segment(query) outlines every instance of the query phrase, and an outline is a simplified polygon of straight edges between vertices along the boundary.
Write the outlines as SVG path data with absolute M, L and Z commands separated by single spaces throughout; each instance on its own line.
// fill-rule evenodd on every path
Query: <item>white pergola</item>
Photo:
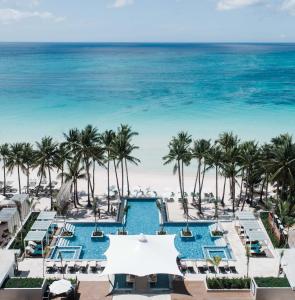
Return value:
M 263 242 L 264 241 L 268 242 L 268 238 L 266 234 L 262 231 L 254 230 L 249 230 L 247 231 L 246 232 L 247 236 L 250 242 L 255 241 L 259 241 Z
M 53 221 L 55 219 L 56 213 L 57 212 L 51 211 L 41 211 L 37 218 L 37 220 L 41 220 L 45 221 L 48 220 Z
M 19 226 L 20 224 L 20 217 L 18 211 L 16 207 L 11 207 L 13 208 L 3 208 L 0 212 L 0 222 L 7 222 L 9 232 L 12 233 L 14 232 L 15 228 Z
M 107 258 L 107 263 L 106 267 L 101 275 L 129 274 L 137 276 L 147 276 L 153 274 L 166 274 L 183 276 L 178 267 L 176 260 L 179 254 L 175 247 L 174 243 L 175 235 L 145 235 L 142 234 L 138 235 L 132 235 L 128 236 L 120 235 L 109 235 L 110 245 L 105 254 Z
M 256 220 L 240 220 L 240 225 L 246 230 L 260 230 L 261 228 L 259 222 Z
M 24 240 L 24 249 L 26 246 L 26 242 L 32 241 L 35 242 L 40 242 L 42 247 L 42 257 L 44 254 L 43 240 L 47 237 L 47 233 L 48 232 L 39 230 L 37 231 L 29 231 L 26 236 Z
M 35 230 L 48 231 L 48 230 L 50 227 L 52 223 L 52 222 L 48 220 L 49 221 L 42 221 L 36 220 L 38 221 L 35 221 L 31 228 L 31 230 Z

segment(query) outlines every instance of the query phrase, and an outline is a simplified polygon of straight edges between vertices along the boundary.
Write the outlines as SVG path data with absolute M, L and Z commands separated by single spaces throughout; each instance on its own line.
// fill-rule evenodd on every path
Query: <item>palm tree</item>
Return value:
M 73 181 L 72 182 L 73 202 L 75 207 L 77 207 L 77 203 L 79 206 L 78 193 L 78 180 L 85 179 L 86 179 L 86 174 L 82 171 L 84 171 L 84 167 L 80 165 L 80 161 L 74 158 L 72 160 L 67 163 L 67 167 L 68 171 L 58 175 L 58 177 L 64 177 L 65 182 Z
M 64 228 L 66 224 L 66 217 L 70 207 L 70 202 L 65 200 L 61 201 L 55 202 L 54 207 L 58 214 L 63 217 L 64 221 Z
M 51 173 L 52 169 L 56 167 L 57 166 L 58 152 L 58 144 L 54 142 L 52 137 L 45 137 L 43 138 L 42 138 L 41 142 L 36 142 L 37 148 L 36 155 L 36 159 L 35 166 L 39 168 L 39 169 L 38 173 L 41 174 L 41 177 L 48 172 L 49 184 L 50 193 L 51 205 L 51 209 L 53 208 L 53 204 L 52 185 Z
M 27 143 L 23 144 L 23 150 L 22 154 L 23 164 L 23 170 L 26 175 L 27 179 L 27 194 L 29 194 L 30 176 L 30 171 L 33 167 L 34 163 L 35 151 L 34 152 L 33 147 L 30 143 Z
M 209 165 L 211 165 L 215 167 L 215 206 L 217 206 L 215 209 L 215 215 L 217 218 L 218 214 L 218 198 L 219 200 L 218 193 L 218 178 L 219 170 L 222 166 L 223 157 L 221 149 L 219 145 L 214 145 L 210 150 L 207 156 L 208 156 L 208 161 Z
M 182 200 L 184 212 L 187 214 L 188 213 L 186 205 L 184 198 L 184 165 L 188 165 L 190 161 L 191 156 L 189 148 L 191 141 L 191 137 L 188 133 L 184 132 L 180 132 L 176 137 L 173 137 L 168 146 L 169 150 L 169 153 L 163 157 L 164 165 L 174 162 L 173 174 L 178 173 L 179 188 L 180 190 Z
M 17 169 L 18 178 L 19 194 L 21 194 L 21 184 L 20 173 L 21 169 L 24 169 L 23 160 L 23 143 L 15 143 L 10 146 L 10 150 L 7 162 L 7 167 L 9 172 L 12 173 L 15 167 Z
M 198 166 L 197 169 L 197 174 L 195 180 L 193 195 L 197 194 L 196 193 L 197 181 L 198 183 L 198 194 L 199 192 L 198 199 L 198 205 L 199 213 L 202 214 L 202 204 L 201 206 L 202 200 L 202 195 L 201 197 L 204 178 L 206 167 L 206 162 L 207 156 L 210 150 L 210 140 L 201 139 L 195 141 L 191 150 L 192 156 L 193 158 L 197 159 Z M 201 173 L 203 174 L 202 179 L 201 178 Z M 203 164 L 203 169 L 201 172 L 202 166 Z
M 95 165 L 97 164 L 100 166 L 105 168 L 105 152 L 103 147 L 99 145 L 97 145 L 93 148 L 92 157 L 92 172 L 93 170 L 92 179 L 92 198 L 94 199 L 95 181 Z
M 108 208 L 107 210 L 109 213 L 110 209 L 110 164 L 111 158 L 112 144 L 115 137 L 115 132 L 111 130 L 107 130 L 101 134 L 100 137 L 100 142 L 102 145 L 107 155 L 106 157 L 107 165 L 107 192 Z
M 207 261 L 209 263 L 213 266 L 215 267 L 213 268 L 218 268 L 222 260 L 223 259 L 219 256 L 213 256 L 213 258 L 211 259 L 208 258 Z M 216 277 L 216 273 L 215 271 L 215 275 Z
M 95 198 L 93 201 L 92 210 L 92 211 L 94 215 L 95 221 L 95 229 L 94 233 L 101 233 L 101 232 L 97 226 L 97 217 L 99 206 L 98 201 L 99 200 Z
M 258 148 L 258 144 L 254 141 L 243 142 L 239 147 L 238 159 L 242 170 L 242 173 L 245 174 L 246 184 L 246 188 L 245 197 L 243 202 L 242 209 L 243 210 L 248 193 L 248 188 L 250 188 L 251 200 L 251 204 L 252 206 L 253 198 L 253 188 L 254 184 L 250 185 L 250 179 L 252 179 L 252 183 L 254 178 L 257 179 L 257 169 L 259 162 L 260 157 L 260 153 Z M 242 188 L 242 182 L 241 184 L 241 190 Z M 244 177 L 243 174 L 242 177 Z
M 294 196 L 293 198 L 289 197 L 288 200 L 289 201 L 278 201 L 276 212 L 280 219 L 282 223 L 286 228 L 287 226 L 287 237 L 285 242 L 286 246 L 288 245 L 289 231 L 290 227 L 292 227 L 295 223 L 295 207 Z
M 61 143 L 58 148 L 57 155 L 57 160 L 56 160 L 58 171 L 60 170 L 61 172 L 61 184 L 65 183 L 64 182 L 64 176 L 63 176 L 65 164 L 71 160 L 71 151 L 72 150 L 68 149 L 68 145 L 65 143 Z
M 121 124 L 119 128 L 118 129 L 118 135 L 122 135 L 126 141 L 126 145 L 127 145 L 131 143 L 133 137 L 138 135 L 138 132 L 133 131 L 131 127 L 132 126 L 130 126 L 126 124 Z M 135 158 L 130 156 L 133 151 L 137 149 L 139 149 L 139 147 L 135 146 L 131 146 L 133 147 L 129 147 L 129 160 L 128 157 L 126 157 L 124 159 L 125 168 L 127 185 L 127 191 L 128 197 L 130 194 L 129 176 L 128 173 L 128 166 L 127 162 L 130 162 L 137 165 L 140 161 L 139 159 Z
M 276 182 L 277 190 L 277 198 L 280 198 L 285 201 L 288 197 L 288 193 L 291 191 L 290 188 L 294 190 L 294 176 L 295 170 L 294 172 L 295 162 L 295 144 L 292 143 L 292 138 L 288 136 L 278 142 L 279 141 L 275 140 L 277 142 L 273 144 L 272 157 L 269 161 L 268 165 L 272 171 L 271 181 Z M 280 187 L 281 190 L 279 194 Z
M 6 191 L 6 169 L 7 161 L 9 156 L 10 148 L 9 150 L 9 145 L 6 143 L 0 146 L 0 159 L 2 159 L 3 163 L 3 194 L 5 197 Z
M 217 138 L 216 143 L 220 145 L 223 152 L 224 161 L 223 162 L 225 166 L 227 164 L 226 157 L 229 157 L 228 151 L 229 151 L 237 147 L 239 142 L 239 141 L 238 137 L 231 132 L 224 132 L 220 134 L 218 140 Z M 224 202 L 225 190 L 226 185 L 227 177 L 223 169 L 224 180 L 223 189 L 223 193 L 221 201 L 223 207 L 224 206 Z
M 91 208 L 90 195 L 90 191 L 93 199 L 94 197 L 94 190 L 91 182 L 90 171 L 91 161 L 93 157 L 97 144 L 99 141 L 99 137 L 96 126 L 88 125 L 80 132 L 74 129 L 71 133 L 71 137 L 70 135 L 66 136 L 70 141 L 70 145 L 73 153 L 77 160 L 82 160 L 85 167 L 87 178 L 88 201 L 87 206 Z

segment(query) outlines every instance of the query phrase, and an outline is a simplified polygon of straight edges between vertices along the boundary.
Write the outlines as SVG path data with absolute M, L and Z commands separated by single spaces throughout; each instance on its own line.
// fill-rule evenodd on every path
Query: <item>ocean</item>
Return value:
M 62 140 L 62 133 L 73 127 L 80 128 L 88 124 L 96 125 L 100 131 L 110 128 L 114 129 L 122 123 L 129 123 L 140 134 L 135 141 L 141 148 L 137 154 L 142 160 L 141 170 L 163 172 L 171 170 L 171 166 L 163 167 L 161 159 L 166 153 L 169 139 L 180 130 L 185 130 L 191 133 L 194 138 L 208 138 L 215 139 L 221 131 L 233 131 L 243 139 L 256 139 L 263 142 L 280 133 L 295 133 L 295 44 L 168 44 L 76 43 L 0 43 L 0 142 L 29 141 L 33 142 L 46 135 L 54 136 L 58 140 Z

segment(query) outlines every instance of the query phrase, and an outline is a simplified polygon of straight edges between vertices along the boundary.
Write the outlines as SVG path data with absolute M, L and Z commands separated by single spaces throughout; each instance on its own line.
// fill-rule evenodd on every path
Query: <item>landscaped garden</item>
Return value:
M 44 279 L 45 278 L 9 278 L 3 283 L 2 288 L 38 288 L 42 287 L 42 286 Z
M 255 277 L 254 279 L 258 287 L 290 287 L 290 285 L 288 279 L 285 277 Z
M 206 279 L 207 283 L 207 287 L 210 289 L 250 289 L 250 286 L 251 282 L 250 278 L 220 278 L 214 277 L 216 278 L 208 278 Z

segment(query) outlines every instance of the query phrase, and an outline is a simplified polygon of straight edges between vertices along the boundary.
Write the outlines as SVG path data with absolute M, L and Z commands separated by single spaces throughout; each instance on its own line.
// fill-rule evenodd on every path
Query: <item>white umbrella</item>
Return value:
M 72 288 L 72 285 L 70 281 L 64 279 L 60 279 L 62 280 L 54 281 L 49 287 L 50 293 L 55 294 L 53 295 L 58 295 L 69 292 Z

